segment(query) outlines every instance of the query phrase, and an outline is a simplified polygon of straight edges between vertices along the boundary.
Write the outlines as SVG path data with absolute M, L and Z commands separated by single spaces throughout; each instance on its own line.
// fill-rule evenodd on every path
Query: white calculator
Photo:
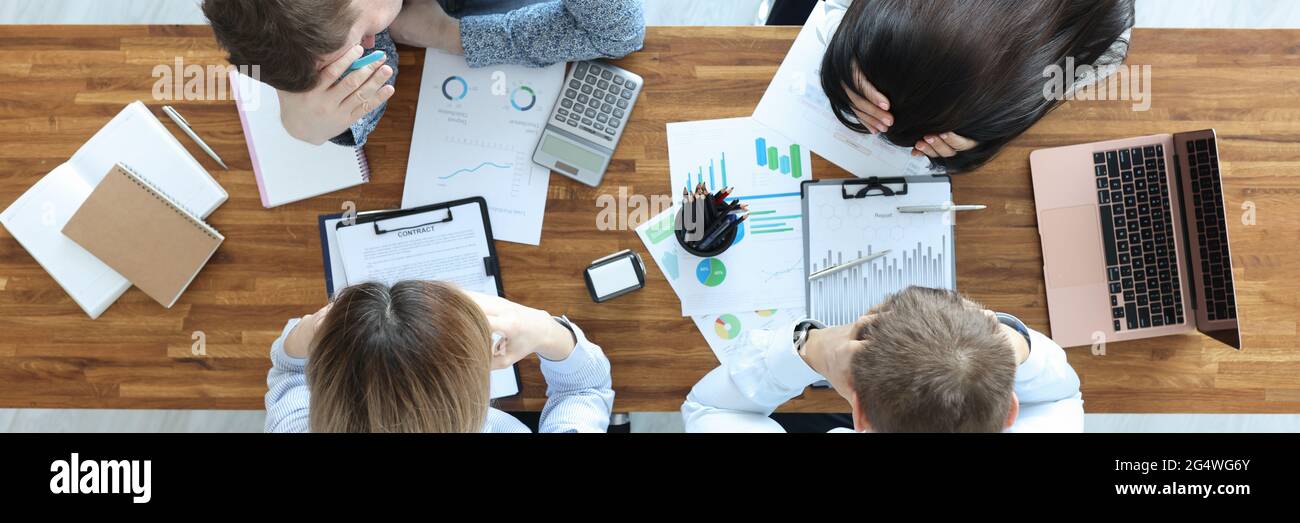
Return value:
M 590 186 L 599 186 L 642 88 L 643 79 L 635 73 L 597 61 L 586 61 L 573 64 L 566 79 L 563 92 L 555 105 L 533 156 L 533 162 Z

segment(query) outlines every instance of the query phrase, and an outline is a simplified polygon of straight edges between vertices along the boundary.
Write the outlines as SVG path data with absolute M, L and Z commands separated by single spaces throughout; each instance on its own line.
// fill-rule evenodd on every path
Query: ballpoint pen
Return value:
M 810 281 L 826 275 L 831 274 L 873 261 L 888 254 L 891 250 L 885 250 L 872 254 L 842 264 L 817 271 L 808 276 L 808 280 Z
M 170 106 L 163 106 L 162 110 L 172 121 L 176 123 L 185 134 L 199 145 L 202 150 L 219 164 L 224 169 L 229 170 L 227 166 L 221 158 L 194 132 L 186 119 Z
M 896 208 L 897 211 L 903 213 L 914 213 L 945 212 L 952 211 L 956 212 L 967 211 L 982 210 L 987 207 L 984 205 L 958 205 L 950 203 L 942 204 L 920 205 L 910 206 L 901 206 Z

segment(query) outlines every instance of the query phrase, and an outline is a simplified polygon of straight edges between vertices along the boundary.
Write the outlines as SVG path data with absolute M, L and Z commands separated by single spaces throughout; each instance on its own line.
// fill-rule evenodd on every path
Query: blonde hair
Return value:
M 312 432 L 477 432 L 481 430 L 488 410 L 491 331 L 482 310 L 466 295 L 447 283 L 424 281 L 402 281 L 390 287 L 370 282 L 342 290 L 318 330 L 306 372 L 311 393 L 309 423 Z

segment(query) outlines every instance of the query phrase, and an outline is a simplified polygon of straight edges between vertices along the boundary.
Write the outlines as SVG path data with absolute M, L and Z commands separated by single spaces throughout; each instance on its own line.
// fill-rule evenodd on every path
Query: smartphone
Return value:
M 353 62 L 348 68 L 340 77 L 340 79 L 355 71 L 373 63 L 385 59 L 385 52 L 377 50 Z

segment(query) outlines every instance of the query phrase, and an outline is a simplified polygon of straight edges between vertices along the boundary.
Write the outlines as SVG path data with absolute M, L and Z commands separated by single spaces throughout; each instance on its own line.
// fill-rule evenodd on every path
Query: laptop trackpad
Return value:
M 1101 283 L 1105 285 L 1106 279 L 1098 212 L 1096 206 L 1088 205 L 1043 211 L 1039 216 L 1039 226 L 1044 255 L 1045 277 L 1049 288 L 1063 288 Z

